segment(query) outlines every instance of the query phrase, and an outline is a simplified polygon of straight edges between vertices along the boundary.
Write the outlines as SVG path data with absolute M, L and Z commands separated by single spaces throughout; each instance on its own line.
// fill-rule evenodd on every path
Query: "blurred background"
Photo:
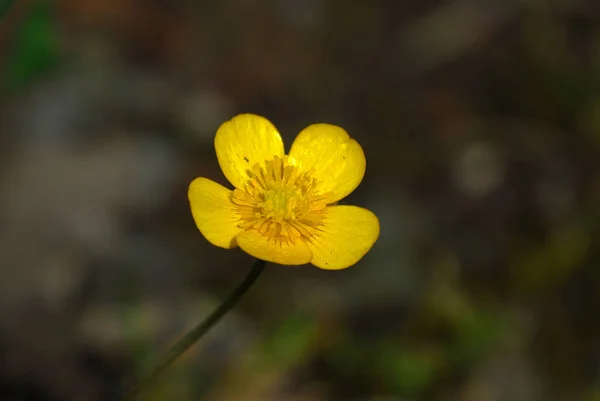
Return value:
M 197 175 L 225 183 L 212 146 L 218 125 L 242 111 L 265 115 L 280 129 L 288 148 L 296 134 L 309 123 L 326 122 L 343 126 L 362 145 L 367 157 L 367 173 L 360 187 L 343 202 L 371 208 L 381 219 L 381 238 L 361 262 L 347 270 L 330 272 L 311 267 L 270 266 L 239 306 L 168 372 L 148 400 L 283 401 L 598 401 L 600 395 L 600 5 L 595 0 L 226 0 L 16 0 L 0 25 L 0 400 L 114 400 L 132 375 L 147 368 L 184 332 L 208 314 L 247 273 L 253 259 L 239 250 L 215 249 L 197 231 L 188 208 L 187 186 Z

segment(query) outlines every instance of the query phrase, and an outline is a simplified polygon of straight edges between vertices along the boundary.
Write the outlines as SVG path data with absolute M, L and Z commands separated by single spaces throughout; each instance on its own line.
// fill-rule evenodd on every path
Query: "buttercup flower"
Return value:
M 379 221 L 371 211 L 360 207 L 334 204 L 355 190 L 365 174 L 366 160 L 361 146 L 340 127 L 327 124 L 313 124 L 302 130 L 293 143 L 289 154 L 285 156 L 283 143 L 279 133 L 272 123 L 263 117 L 251 114 L 241 114 L 221 125 L 216 134 L 215 145 L 218 161 L 225 176 L 235 189 L 231 190 L 206 178 L 197 178 L 190 185 L 188 195 L 194 220 L 204 237 L 215 246 L 229 249 L 238 246 L 250 255 L 266 261 L 287 265 L 312 264 L 323 269 L 343 269 L 356 263 L 369 251 L 379 236 Z

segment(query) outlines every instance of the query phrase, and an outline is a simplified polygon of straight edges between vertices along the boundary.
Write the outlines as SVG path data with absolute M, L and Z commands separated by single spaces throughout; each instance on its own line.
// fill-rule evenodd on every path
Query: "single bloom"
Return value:
M 365 172 L 366 160 L 361 146 L 340 127 L 328 124 L 312 124 L 300 132 L 286 156 L 280 134 L 271 122 L 263 117 L 251 114 L 241 114 L 222 124 L 218 130 L 214 141 L 219 164 L 225 176 L 235 189 L 231 190 L 204 177 L 197 178 L 190 184 L 188 195 L 194 220 L 204 237 L 215 246 L 229 249 L 238 246 L 253 257 L 284 265 L 299 265 L 309 263 L 323 269 L 343 269 L 356 263 L 369 251 L 379 236 L 379 221 L 371 211 L 355 206 L 335 204 L 349 194 L 361 183 Z

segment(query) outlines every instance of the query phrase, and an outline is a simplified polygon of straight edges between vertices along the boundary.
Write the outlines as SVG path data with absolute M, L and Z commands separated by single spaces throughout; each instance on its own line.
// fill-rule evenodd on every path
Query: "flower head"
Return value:
M 288 155 L 285 154 L 282 139 L 272 123 L 263 117 L 251 114 L 241 114 L 221 125 L 215 137 L 215 145 L 218 161 L 225 176 L 236 189 L 230 190 L 206 178 L 197 178 L 190 185 L 188 194 L 192 213 L 197 226 L 206 239 L 214 245 L 224 248 L 240 247 L 251 255 L 264 260 L 286 265 L 312 264 L 323 269 L 342 269 L 353 265 L 365 255 L 377 240 L 379 233 L 379 221 L 373 213 L 360 207 L 334 204 L 355 190 L 365 174 L 366 162 L 362 148 L 340 127 L 327 124 L 313 124 L 302 130 L 295 140 Z

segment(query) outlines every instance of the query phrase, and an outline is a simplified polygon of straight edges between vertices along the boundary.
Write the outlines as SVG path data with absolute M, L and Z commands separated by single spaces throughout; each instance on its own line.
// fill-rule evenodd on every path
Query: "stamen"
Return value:
M 314 177 L 314 169 L 307 172 L 300 171 L 298 167 L 290 163 L 289 155 L 282 158 L 276 156 L 271 160 L 265 162 L 263 167 L 257 164 L 247 171 L 248 180 L 244 188 L 234 189 L 231 201 L 237 206 L 241 221 L 239 227 L 247 230 L 252 229 L 268 237 L 269 241 L 288 245 L 299 240 L 309 240 L 316 232 L 323 218 L 323 213 L 331 194 L 318 192 L 318 182 Z

